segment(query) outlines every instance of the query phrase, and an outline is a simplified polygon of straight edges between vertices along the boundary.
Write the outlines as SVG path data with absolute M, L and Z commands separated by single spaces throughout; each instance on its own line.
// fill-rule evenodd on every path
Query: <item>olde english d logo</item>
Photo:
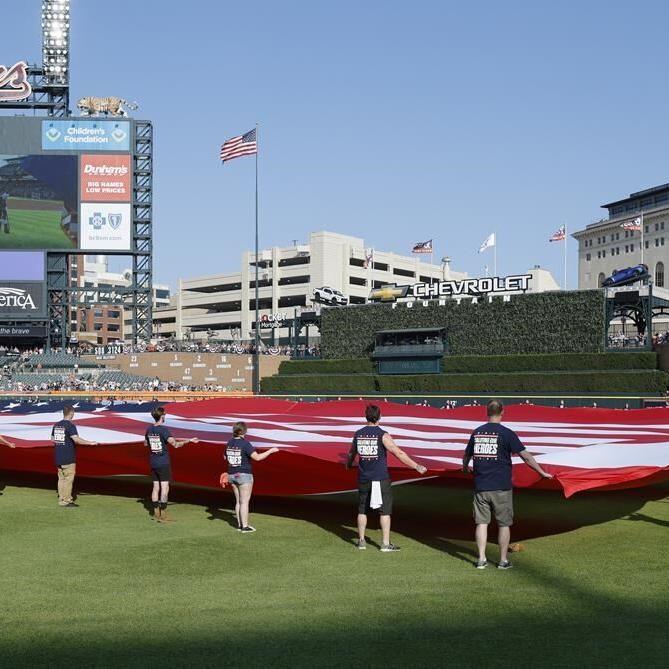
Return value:
M 27 64 L 23 61 L 19 61 L 9 69 L 0 64 L 0 102 L 17 101 L 26 100 L 32 93 L 32 87 L 27 77 Z
M 122 222 L 122 214 L 111 214 L 111 212 L 108 216 L 108 222 L 110 227 L 115 230 L 119 228 Z
M 33 310 L 37 309 L 32 297 L 26 290 L 22 289 L 4 287 L 0 287 L 0 307 L 5 307 L 16 308 L 24 310 L 30 309 Z

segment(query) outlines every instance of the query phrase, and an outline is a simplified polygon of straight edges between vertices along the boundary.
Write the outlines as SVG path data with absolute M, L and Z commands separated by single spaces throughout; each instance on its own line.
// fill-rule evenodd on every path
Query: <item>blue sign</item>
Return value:
M 130 123 L 126 121 L 77 120 L 44 120 L 42 124 L 42 150 L 102 151 L 130 151 Z

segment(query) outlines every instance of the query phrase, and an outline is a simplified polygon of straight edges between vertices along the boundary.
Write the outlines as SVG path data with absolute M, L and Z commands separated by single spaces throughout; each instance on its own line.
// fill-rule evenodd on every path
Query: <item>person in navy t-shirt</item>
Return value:
M 378 425 L 382 413 L 377 405 L 368 405 L 365 414 L 367 425 L 356 432 L 347 459 L 347 468 L 351 468 L 356 457 L 359 461 L 358 482 L 359 498 L 357 522 L 358 534 L 357 548 L 361 550 L 366 549 L 365 533 L 367 525 L 367 514 L 370 508 L 378 508 L 380 512 L 380 523 L 382 531 L 382 541 L 381 552 L 396 552 L 400 548 L 390 542 L 390 533 L 392 506 L 392 495 L 391 482 L 387 462 L 387 453 L 390 452 L 406 466 L 416 470 L 421 475 L 426 473 L 427 468 L 415 462 L 397 446 L 390 435 Z
M 228 465 L 229 481 L 232 485 L 235 496 L 235 514 L 239 531 L 243 533 L 256 532 L 255 528 L 249 525 L 249 507 L 254 480 L 252 468 L 252 461 L 262 461 L 280 449 L 273 447 L 261 453 L 257 452 L 253 445 L 244 437 L 247 433 L 247 425 L 241 421 L 235 423 L 233 427 L 233 436 L 226 445 L 225 455 Z
M 469 463 L 473 459 L 473 469 L 475 489 L 474 504 L 475 533 L 479 556 L 476 567 L 483 570 L 487 565 L 486 550 L 488 526 L 493 512 L 498 526 L 498 540 L 500 548 L 499 569 L 508 569 L 512 567 L 507 555 L 510 538 L 510 528 L 513 523 L 512 476 L 512 456 L 517 455 L 530 467 L 544 478 L 551 479 L 552 475 L 546 472 L 526 449 L 512 430 L 502 425 L 503 409 L 502 401 L 492 400 L 487 407 L 488 422 L 474 430 L 470 438 L 463 457 L 463 471 L 469 474 Z
M 150 451 L 150 464 L 153 482 L 152 494 L 153 518 L 159 522 L 168 522 L 172 520 L 166 512 L 168 500 L 169 486 L 171 479 L 171 464 L 168 446 L 179 448 L 190 443 L 198 443 L 198 438 L 178 440 L 173 437 L 168 428 L 164 425 L 165 417 L 165 408 L 157 407 L 150 413 L 156 423 L 147 429 L 145 435 L 145 443 Z
M 76 472 L 76 445 L 83 445 L 96 446 L 97 442 L 89 441 L 79 436 L 76 426 L 72 422 L 74 415 L 74 408 L 70 405 L 63 405 L 63 419 L 54 424 L 51 431 L 51 437 L 54 447 L 54 458 L 58 474 L 58 488 L 59 506 L 66 508 L 74 508 L 78 506 L 74 501 L 72 495 L 73 484 Z

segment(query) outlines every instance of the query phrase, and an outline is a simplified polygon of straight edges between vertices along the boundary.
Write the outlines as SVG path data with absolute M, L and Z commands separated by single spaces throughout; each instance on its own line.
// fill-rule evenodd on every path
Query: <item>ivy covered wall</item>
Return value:
M 432 301 L 427 307 L 418 301 L 410 308 L 399 302 L 394 310 L 391 304 L 375 304 L 324 309 L 321 316 L 321 356 L 328 359 L 367 357 L 373 350 L 375 333 L 381 330 L 432 327 L 445 327 L 450 355 L 475 355 L 537 353 L 574 353 L 599 352 L 603 350 L 604 317 L 604 296 L 601 290 L 528 294 L 513 296 L 508 303 L 497 297 L 491 303 L 483 299 L 476 305 L 466 298 L 458 305 L 455 300 L 448 300 L 442 305 Z

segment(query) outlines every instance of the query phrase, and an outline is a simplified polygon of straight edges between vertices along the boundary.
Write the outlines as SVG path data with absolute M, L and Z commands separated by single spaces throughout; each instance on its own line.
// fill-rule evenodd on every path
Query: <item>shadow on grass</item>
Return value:
M 516 520 L 512 533 L 514 542 L 563 533 L 617 519 L 651 523 L 667 528 L 668 522 L 639 513 L 647 501 L 664 500 L 669 493 L 669 483 L 639 489 L 586 493 L 566 499 L 556 492 L 522 489 L 513 492 Z M 441 482 L 423 481 L 394 487 L 393 531 L 464 561 L 473 562 L 476 554 L 470 546 L 473 539 L 473 524 L 471 507 L 472 491 L 467 482 L 457 481 Z M 332 534 L 348 544 L 353 544 L 358 535 L 356 529 L 357 493 L 344 493 L 336 495 L 292 497 L 269 497 L 253 496 L 250 512 L 309 522 Z M 234 495 L 230 492 L 173 485 L 170 491 L 170 503 L 185 503 L 202 506 L 208 520 L 237 527 L 234 515 Z M 125 496 L 135 496 L 149 516 L 153 512 L 149 499 L 151 484 L 150 479 L 132 478 L 76 479 L 79 501 L 84 504 L 87 494 Z M 4 484 L 55 489 L 55 477 L 42 474 L 13 472 L 5 474 Z M 370 514 L 368 528 L 370 544 L 374 545 L 379 523 L 376 514 Z M 492 526 L 490 532 L 491 541 L 495 541 L 496 529 Z

